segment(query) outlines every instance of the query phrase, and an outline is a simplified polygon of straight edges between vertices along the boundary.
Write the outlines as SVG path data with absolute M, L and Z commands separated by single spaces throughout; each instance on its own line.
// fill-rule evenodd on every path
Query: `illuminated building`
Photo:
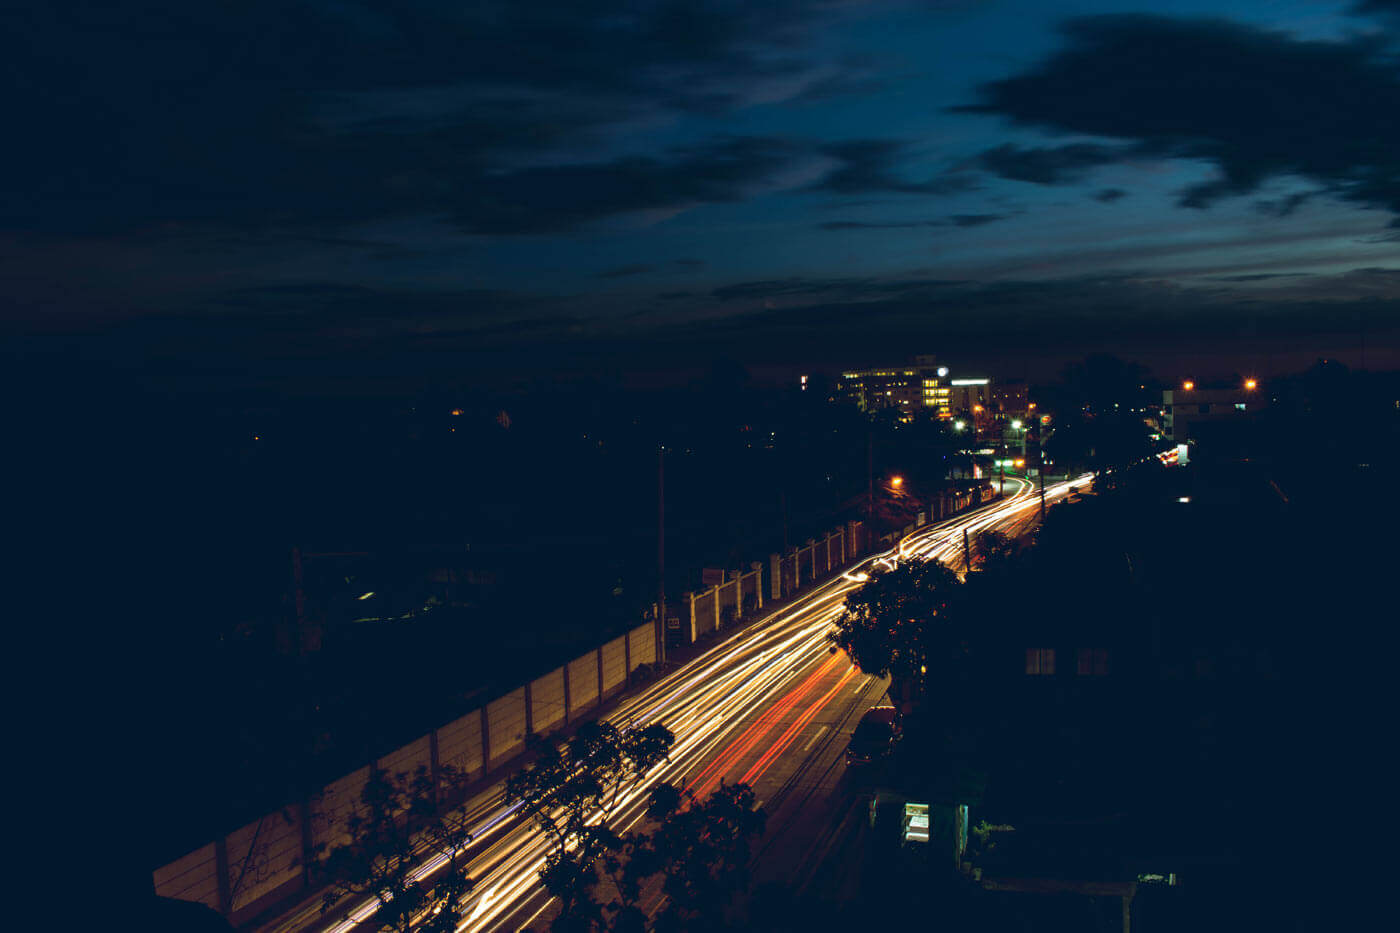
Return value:
M 981 421 L 988 419 L 994 410 L 991 396 L 992 380 L 988 378 L 950 378 L 950 370 L 930 355 L 919 355 L 908 365 L 842 371 L 837 382 L 837 396 L 850 402 L 862 411 L 872 413 L 887 408 L 899 408 L 903 420 L 908 421 L 921 409 L 943 420 L 949 420 L 962 411 Z
M 1269 399 L 1257 385 L 1253 389 L 1246 386 L 1226 388 L 1197 388 L 1195 383 L 1188 382 L 1180 388 L 1164 390 L 1162 396 L 1162 429 L 1165 440 L 1175 443 L 1185 442 L 1195 436 L 1202 425 L 1209 425 L 1212 432 L 1224 428 L 1228 431 L 1232 423 L 1238 424 L 1267 405 Z

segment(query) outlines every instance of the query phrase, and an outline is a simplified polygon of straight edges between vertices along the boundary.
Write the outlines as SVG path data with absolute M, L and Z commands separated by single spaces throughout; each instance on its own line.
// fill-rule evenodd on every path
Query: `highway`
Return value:
M 621 803 L 615 828 L 625 832 L 642 819 L 650 787 L 661 781 L 687 786 L 703 797 L 721 781 L 750 783 L 771 819 L 761 846 L 809 846 L 804 833 L 821 833 L 820 818 L 804 811 L 809 804 L 827 802 L 844 766 L 840 756 L 861 712 L 884 696 L 885 682 L 859 673 L 844 654 L 832 654 L 825 638 L 849 591 L 858 586 L 872 569 L 907 559 L 937 559 L 961 569 L 963 532 L 973 535 L 986 528 L 1019 535 L 1036 520 L 1040 495 L 1026 480 L 1007 478 L 1007 498 L 914 533 L 892 550 L 870 556 L 786 606 L 725 637 L 708 650 L 617 705 L 606 719 L 623 726 L 661 722 L 676 735 L 669 761 L 659 764 Z M 537 879 L 544 856 L 544 843 L 498 785 L 466 804 L 475 824 L 469 874 L 477 882 L 461 931 L 516 931 L 533 924 L 543 929 L 551 902 Z M 313 927 L 348 933 L 374 913 L 374 901 L 365 901 L 340 922 L 327 923 L 310 907 L 262 928 L 269 933 L 288 933 Z M 1046 486 L 1045 499 L 1051 504 L 1088 477 Z M 439 869 L 446 859 L 433 858 L 418 870 L 422 879 Z

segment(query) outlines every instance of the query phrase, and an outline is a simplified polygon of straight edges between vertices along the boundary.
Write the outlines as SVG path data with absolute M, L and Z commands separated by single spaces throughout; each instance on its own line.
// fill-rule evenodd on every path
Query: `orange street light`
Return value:
M 1252 391 L 1257 388 L 1257 382 L 1255 379 L 1251 378 L 1245 380 L 1244 385 L 1245 390 Z
M 1192 391 L 1195 387 L 1194 381 L 1189 380 L 1185 380 L 1182 385 L 1182 389 L 1185 391 Z
M 891 485 L 897 488 L 902 486 L 904 479 L 900 476 L 895 476 L 891 478 Z

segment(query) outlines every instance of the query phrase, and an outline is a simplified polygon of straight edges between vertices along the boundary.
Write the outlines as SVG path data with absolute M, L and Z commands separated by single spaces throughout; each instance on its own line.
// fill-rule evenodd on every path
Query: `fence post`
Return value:
M 632 668 L 631 661 L 630 640 L 631 628 L 624 633 L 624 659 L 625 683 L 630 687 L 632 680 Z
M 596 650 L 598 697 L 599 706 L 601 706 L 604 694 L 603 685 L 604 681 L 603 664 L 603 650 L 601 644 Z
M 771 599 L 776 602 L 782 599 L 782 586 L 781 555 L 776 553 L 770 553 L 769 562 L 769 583 Z
M 482 745 L 483 774 L 490 770 L 490 744 L 488 708 L 489 704 L 483 704 L 480 710 Z
M 564 722 L 566 725 L 570 721 L 571 713 L 571 688 L 570 663 L 565 662 L 562 669 L 563 673 L 564 713 Z
M 686 593 L 686 598 L 689 609 L 689 617 L 691 637 L 691 641 L 693 644 L 697 637 L 697 625 L 695 605 L 696 594 L 692 591 Z
M 763 581 L 760 562 L 755 561 L 750 564 L 755 580 L 756 608 L 761 611 L 763 605 L 763 595 L 762 591 L 763 587 Z
M 303 887 L 309 889 L 312 885 L 313 839 L 313 834 L 311 820 L 311 808 L 308 798 L 302 797 L 299 803 L 301 826 L 302 873 Z
M 440 769 L 438 739 L 437 730 L 433 729 L 429 734 L 429 767 L 433 790 L 432 797 L 435 813 L 440 808 Z
M 219 911 L 226 919 L 232 916 L 232 896 L 229 875 L 230 870 L 228 857 L 226 836 L 222 834 L 214 841 L 216 870 L 217 894 L 219 905 Z
M 525 731 L 527 736 L 534 734 L 533 721 L 532 682 L 527 679 L 524 685 L 524 697 Z
M 721 583 L 711 586 L 712 602 L 714 613 L 714 631 L 719 632 L 721 625 L 720 598 Z

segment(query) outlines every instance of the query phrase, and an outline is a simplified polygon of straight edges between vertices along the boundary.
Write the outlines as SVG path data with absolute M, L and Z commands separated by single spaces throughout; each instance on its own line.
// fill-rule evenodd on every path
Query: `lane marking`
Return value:
M 808 751 L 815 742 L 829 729 L 828 725 L 823 724 L 819 729 L 804 746 L 802 750 L 804 752 Z

